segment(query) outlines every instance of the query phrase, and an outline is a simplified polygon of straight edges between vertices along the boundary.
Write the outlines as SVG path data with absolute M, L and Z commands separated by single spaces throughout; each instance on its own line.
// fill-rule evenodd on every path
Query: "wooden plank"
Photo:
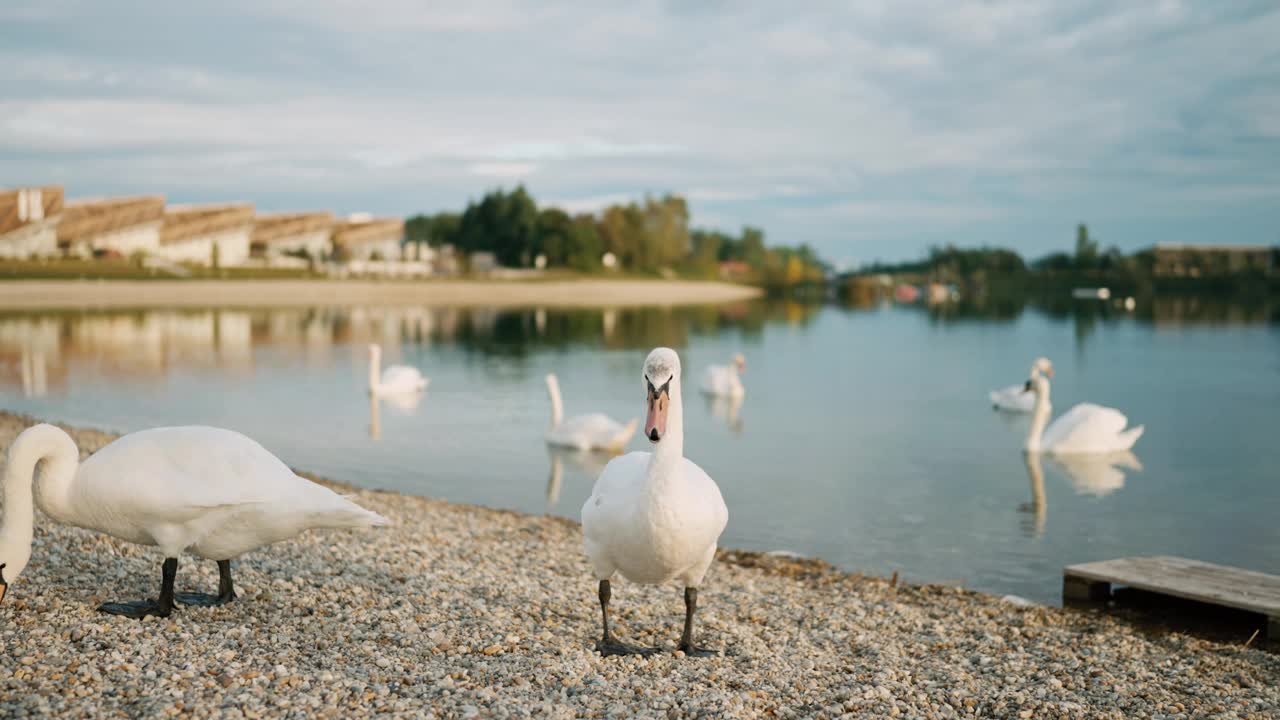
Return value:
M 1104 582 L 1156 593 L 1263 614 L 1271 618 L 1280 618 L 1280 577 L 1259 572 L 1168 556 L 1126 558 L 1068 566 L 1064 570 L 1064 584 L 1067 577 L 1082 582 Z

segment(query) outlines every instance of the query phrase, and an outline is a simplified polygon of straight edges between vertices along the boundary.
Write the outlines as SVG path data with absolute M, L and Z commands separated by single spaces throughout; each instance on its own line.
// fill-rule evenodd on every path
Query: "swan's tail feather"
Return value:
M 1143 434 L 1145 429 L 1145 425 L 1140 425 L 1136 427 L 1121 433 L 1119 437 L 1121 447 L 1126 450 L 1131 448 Z
M 394 524 L 391 520 L 376 512 L 365 508 L 356 503 L 347 495 L 340 495 L 346 506 L 339 508 L 329 513 L 334 527 L 343 528 L 360 528 L 384 526 L 390 526 Z
M 633 418 L 617 433 L 611 438 L 608 444 L 608 449 L 620 452 L 627 444 L 633 436 L 638 426 L 638 419 Z

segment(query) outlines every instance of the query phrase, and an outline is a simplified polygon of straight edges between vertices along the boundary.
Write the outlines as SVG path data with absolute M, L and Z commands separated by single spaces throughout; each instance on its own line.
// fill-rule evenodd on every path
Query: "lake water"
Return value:
M 294 466 L 358 484 L 535 513 L 576 515 L 606 457 L 549 452 L 541 438 L 550 418 L 543 374 L 559 373 L 567 412 L 602 411 L 622 420 L 643 412 L 640 363 L 654 345 L 678 348 L 689 380 L 740 351 L 747 358 L 746 400 L 737 408 L 686 391 L 686 453 L 719 482 L 732 515 L 722 545 L 816 555 L 851 570 L 969 587 L 1057 604 L 1063 565 L 1141 553 L 1168 553 L 1280 574 L 1280 314 L 1274 306 L 1237 307 L 1169 300 L 1131 313 L 1079 303 L 1048 311 L 1013 306 L 980 313 L 888 306 L 861 308 L 756 302 L 721 307 L 589 311 L 392 308 L 174 312 L 0 313 L 0 407 L 75 424 L 127 431 L 159 425 L 201 423 L 233 428 L 254 437 Z M 991 411 L 987 390 L 1024 380 L 1031 361 L 1042 353 L 1055 361 L 1053 400 L 1058 413 L 1083 400 L 1117 407 L 1148 430 L 1125 463 L 1039 461 L 1020 452 L 1027 419 Z M 365 389 L 368 341 L 384 345 L 384 362 L 412 363 L 431 378 L 430 387 L 417 403 L 370 402 Z

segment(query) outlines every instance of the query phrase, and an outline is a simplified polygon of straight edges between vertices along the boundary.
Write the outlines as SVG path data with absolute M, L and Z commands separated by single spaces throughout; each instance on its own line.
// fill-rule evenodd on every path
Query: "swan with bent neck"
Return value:
M 1027 392 L 1025 384 L 1017 384 L 989 392 L 989 397 L 994 409 L 1010 412 L 1033 412 L 1035 405 L 1035 398 Z M 1033 379 L 1042 374 L 1052 379 L 1054 374 L 1053 365 L 1047 357 L 1039 357 L 1033 363 L 1029 372 L 1029 379 Z
M 1050 424 L 1050 381 L 1041 374 L 1027 381 L 1024 391 L 1035 393 L 1035 404 L 1032 418 L 1024 446 L 1025 452 L 1034 453 L 1070 454 L 1077 453 L 1104 453 L 1129 450 L 1144 433 L 1144 425 L 1126 429 L 1128 418 L 1118 410 L 1089 403 L 1078 404 Z
M 656 653 L 658 649 L 631 645 L 614 639 L 609 626 L 610 581 L 617 572 L 634 583 L 663 584 L 676 579 L 683 584 L 686 614 L 683 633 L 678 648 L 688 656 L 707 656 L 715 653 L 696 646 L 693 639 L 693 620 L 696 610 L 698 589 L 715 555 L 717 542 L 726 525 L 729 514 L 717 485 L 699 466 L 684 457 L 681 367 L 677 354 L 669 348 L 654 349 L 644 363 L 642 382 L 647 410 L 644 434 L 654 447 L 653 452 L 635 452 L 613 459 L 603 470 L 581 512 L 585 548 L 598 582 L 598 597 L 602 613 L 603 635 L 597 646 L 602 655 Z
M 405 365 L 389 365 L 385 370 L 381 369 L 381 346 L 375 343 L 368 346 L 369 360 L 369 393 L 376 396 L 394 396 L 402 394 L 415 393 L 425 390 L 429 382 L 417 368 Z
M 549 445 L 586 451 L 599 450 L 615 453 L 621 452 L 633 436 L 639 423 L 634 418 L 624 425 L 602 413 L 581 414 L 565 419 L 562 399 L 557 376 L 552 373 L 546 375 L 545 381 L 551 406 L 551 424 L 546 433 L 545 440 Z
M 169 616 L 176 602 L 207 606 L 224 604 L 235 598 L 229 561 L 259 547 L 288 539 L 312 528 L 358 528 L 390 524 L 386 518 L 296 474 L 258 443 L 236 432 L 210 427 L 165 427 L 136 432 L 117 439 L 81 463 L 78 447 L 68 434 L 53 425 L 41 424 L 26 429 L 10 444 L 3 480 L 4 505 L 0 528 L 0 598 L 25 569 L 31 556 L 35 505 L 57 522 L 94 530 L 135 544 L 159 546 L 164 558 L 159 600 L 103 604 L 99 611 L 141 619 L 148 615 Z M 218 596 L 173 592 L 178 560 L 183 552 L 218 561 L 220 584 Z M 38 484 L 34 475 L 42 461 L 44 467 Z

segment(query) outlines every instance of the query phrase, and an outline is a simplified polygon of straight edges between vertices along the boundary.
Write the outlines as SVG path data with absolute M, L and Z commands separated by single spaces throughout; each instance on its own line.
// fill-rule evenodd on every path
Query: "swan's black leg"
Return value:
M 609 624 L 609 611 L 608 607 L 611 595 L 611 588 L 609 580 L 600 580 L 598 594 L 602 611 L 603 631 L 603 636 L 596 646 L 602 656 L 619 655 L 651 655 L 659 652 L 658 648 L 636 646 L 618 641 L 611 634 Z
M 169 617 L 174 607 L 174 583 L 176 575 L 177 563 L 177 558 L 166 558 L 162 566 L 162 582 L 159 600 L 146 600 L 122 603 L 107 603 L 99 606 L 98 610 L 105 613 L 140 619 L 149 615 L 161 617 Z
M 709 657 L 717 655 L 716 651 L 700 648 L 693 644 L 693 618 L 696 611 L 697 601 L 697 588 L 685 587 L 684 594 L 686 612 L 684 628 L 678 649 L 684 652 L 686 656 L 697 657 Z
M 233 585 L 229 560 L 217 560 L 220 575 L 218 596 L 202 593 L 179 593 L 174 597 L 180 604 L 208 607 L 223 605 L 229 603 L 237 597 Z

